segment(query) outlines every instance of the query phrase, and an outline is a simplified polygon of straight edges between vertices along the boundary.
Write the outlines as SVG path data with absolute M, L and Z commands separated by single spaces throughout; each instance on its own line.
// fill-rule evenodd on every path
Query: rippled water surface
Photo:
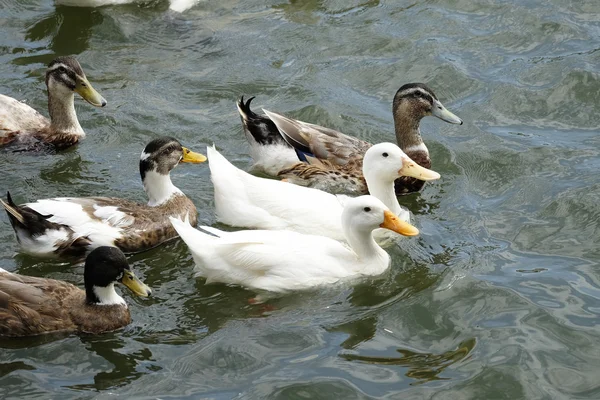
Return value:
M 44 66 L 57 55 L 77 54 L 92 84 L 109 101 L 106 109 L 96 109 L 77 99 L 77 112 L 88 137 L 79 146 L 53 156 L 0 152 L 0 190 L 10 189 L 17 202 L 52 196 L 114 195 L 145 201 L 136 164 L 144 144 L 158 135 L 170 134 L 192 149 L 203 152 L 213 142 L 242 169 L 251 163 L 234 102 L 241 94 L 256 96 L 255 105 L 344 131 L 374 142 L 394 139 L 390 100 L 402 84 L 415 81 L 429 83 L 443 103 L 466 122 L 461 127 L 430 118 L 423 120 L 422 132 L 441 180 L 402 200 L 414 213 L 422 234 L 391 249 L 393 264 L 389 272 L 375 279 L 274 298 L 262 305 L 249 305 L 253 291 L 192 279 L 193 260 L 179 240 L 129 259 L 154 292 L 152 299 L 138 299 L 125 292 L 134 322 L 122 331 L 98 336 L 76 336 L 0 341 L 0 398 L 9 398 L 370 399 L 600 399 L 600 341 L 599 202 L 600 6 L 596 0 L 560 0 L 296 1 L 202 1 L 182 15 L 169 10 L 166 0 L 94 9 L 61 7 L 48 0 L 0 0 L 0 91 L 46 112 Z M 0 268 L 82 283 L 82 267 L 20 256 L 7 217 L 0 217 Z M 203 224 L 214 224 L 212 190 L 207 165 L 182 165 L 173 172 L 173 182 L 195 201 Z

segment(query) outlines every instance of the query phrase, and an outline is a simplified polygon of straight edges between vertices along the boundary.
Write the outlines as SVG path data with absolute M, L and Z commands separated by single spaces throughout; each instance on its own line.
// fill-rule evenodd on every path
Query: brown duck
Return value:
M 0 95 L 0 146 L 18 142 L 33 148 L 36 143 L 44 143 L 52 145 L 57 148 L 64 148 L 75 144 L 86 135 L 77 118 L 74 105 L 74 93 L 78 93 L 83 98 L 91 104 L 98 107 L 104 107 L 108 102 L 92 87 L 78 61 L 71 56 L 57 58 L 50 63 L 46 72 L 46 83 L 48 94 L 48 107 L 50 119 L 43 116 L 28 105 L 8 96 Z
M 169 216 L 189 219 L 192 224 L 197 224 L 197 211 L 192 201 L 171 183 L 170 171 L 180 163 L 200 163 L 206 160 L 205 156 L 191 151 L 180 144 L 176 139 L 169 137 L 161 137 L 150 142 L 142 152 L 139 166 L 142 182 L 149 199 L 148 204 L 141 204 L 120 198 L 98 197 L 77 198 L 73 197 L 43 199 L 17 206 L 8 193 L 6 202 L 0 199 L 6 211 L 23 251 L 30 254 L 42 256 L 68 255 L 81 256 L 88 251 L 100 246 L 115 246 L 127 253 L 140 252 L 156 246 L 178 235 L 169 222 Z
M 362 162 L 364 154 L 372 144 L 334 130 L 292 119 L 276 113 L 265 110 L 266 116 L 255 114 L 250 108 L 251 97 L 246 103 L 242 97 L 237 103 L 245 134 L 251 146 L 251 154 L 255 162 L 253 169 L 273 176 L 277 176 L 295 184 L 312 187 L 335 193 L 342 192 L 357 194 L 368 194 L 368 189 L 362 173 Z M 422 139 L 419 127 L 421 119 L 431 115 L 453 124 L 462 124 L 462 120 L 445 108 L 430 88 L 423 83 L 410 83 L 401 87 L 395 95 L 392 108 L 397 143 L 407 156 L 425 168 L 431 168 L 431 161 L 428 150 Z M 420 190 L 424 186 L 424 181 L 409 177 L 401 177 L 396 180 L 395 189 L 397 194 L 404 194 Z
M 55 332 L 81 332 L 94 334 L 116 330 L 129 324 L 131 320 L 130 313 L 125 300 L 114 290 L 114 283 L 119 282 L 128 287 L 136 295 L 146 297 L 151 293 L 151 289 L 138 279 L 130 268 L 124 255 L 118 248 L 104 246 L 97 248 L 89 254 L 86 260 L 84 272 L 85 291 L 64 281 L 22 275 L 11 273 L 0 268 L 0 336 L 30 336 Z

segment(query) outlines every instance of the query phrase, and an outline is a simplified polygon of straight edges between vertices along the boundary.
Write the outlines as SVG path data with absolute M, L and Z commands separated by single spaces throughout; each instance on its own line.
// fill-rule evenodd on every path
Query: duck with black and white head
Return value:
M 9 193 L 6 201 L 0 200 L 8 215 L 22 250 L 27 253 L 40 256 L 72 255 L 80 256 L 98 246 L 114 246 L 129 254 L 147 250 L 177 236 L 169 221 L 169 217 L 188 218 L 191 224 L 196 224 L 198 214 L 194 203 L 179 189 L 171 181 L 170 172 L 181 163 L 203 163 L 207 158 L 182 146 L 179 141 L 171 137 L 161 137 L 150 142 L 141 153 L 139 165 L 141 179 L 149 200 L 147 204 L 141 204 L 133 201 L 115 197 L 70 197 L 43 199 L 20 205 L 14 203 Z

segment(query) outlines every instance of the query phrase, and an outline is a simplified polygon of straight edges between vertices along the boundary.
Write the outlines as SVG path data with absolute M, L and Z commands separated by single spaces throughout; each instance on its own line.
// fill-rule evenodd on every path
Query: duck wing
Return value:
M 289 118 L 273 112 L 263 110 L 268 117 L 274 122 L 283 137 L 291 146 L 295 148 L 301 161 L 311 164 L 311 160 L 305 157 L 306 156 L 329 161 L 330 165 L 336 167 L 336 166 L 355 169 L 360 172 L 362 167 L 362 159 L 367 149 L 373 145 L 362 140 L 344 134 L 335 130 Z
M 69 283 L 55 280 L 14 274 L 0 269 L 0 336 L 28 336 L 53 331 L 75 330 L 75 326 L 72 322 L 67 311 L 63 305 L 65 299 L 70 299 L 74 295 L 81 294 L 81 290 Z

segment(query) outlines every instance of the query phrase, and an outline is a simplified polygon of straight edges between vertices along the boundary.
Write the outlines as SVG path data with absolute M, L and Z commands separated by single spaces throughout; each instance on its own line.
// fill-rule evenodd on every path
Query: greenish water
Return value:
M 350 133 L 373 142 L 392 140 L 391 100 L 398 87 L 414 80 L 429 83 L 443 103 L 466 122 L 461 127 L 426 118 L 421 127 L 441 181 L 428 185 L 424 191 L 401 199 L 416 215 L 422 234 L 391 249 L 394 264 L 386 275 L 354 285 L 341 285 L 269 300 L 266 305 L 248 305 L 254 292 L 192 279 L 193 260 L 179 240 L 130 258 L 134 268 L 155 291 L 149 300 L 127 296 L 134 322 L 123 331 L 97 336 L 77 336 L 0 341 L 0 398 L 17 398 L 362 399 L 600 399 L 600 253 L 598 249 L 599 199 L 600 9 L 596 0 L 562 1 L 558 0 L 300 1 L 205 1 L 183 14 L 171 13 L 165 1 L 93 9 L 57 7 L 49 0 L 0 0 L 0 91 L 45 111 L 44 66 L 58 54 L 77 54 L 93 86 L 109 101 L 106 109 L 96 109 L 77 99 L 78 116 L 88 136 L 79 146 L 54 156 L 0 152 L 0 190 L 10 189 L 18 202 L 53 196 L 115 195 L 145 201 L 137 166 L 142 147 L 155 136 L 169 134 L 201 153 L 213 142 L 241 168 L 251 163 L 234 102 L 240 95 L 256 95 L 256 105 Z M 82 283 L 82 268 L 20 256 L 7 217 L 0 217 L 0 268 Z M 173 182 L 195 201 L 203 224 L 214 224 L 212 189 L 206 164 L 181 166 L 173 172 Z

